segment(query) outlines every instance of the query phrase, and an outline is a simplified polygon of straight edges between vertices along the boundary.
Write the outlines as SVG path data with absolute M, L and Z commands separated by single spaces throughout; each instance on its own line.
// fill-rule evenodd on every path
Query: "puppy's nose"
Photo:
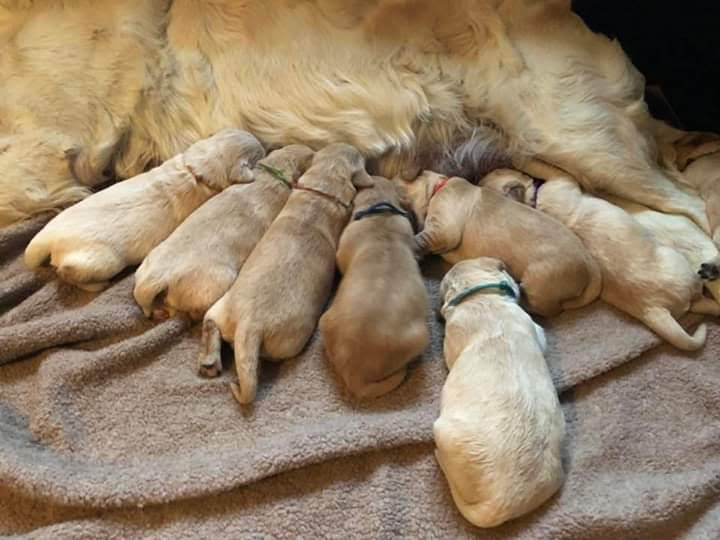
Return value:
M 720 276 L 720 270 L 717 264 L 713 263 L 702 263 L 698 272 L 698 274 L 703 280 L 712 281 L 717 280 Z

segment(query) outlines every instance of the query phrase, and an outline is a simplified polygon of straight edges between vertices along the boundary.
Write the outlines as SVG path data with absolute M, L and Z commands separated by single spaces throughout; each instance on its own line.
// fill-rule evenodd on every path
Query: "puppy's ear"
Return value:
M 365 169 L 358 170 L 352 177 L 351 181 L 354 186 L 359 189 L 373 187 L 374 183 L 371 177 Z
M 525 194 L 526 190 L 524 186 L 519 182 L 512 182 L 507 184 L 503 188 L 503 194 L 507 197 L 517 202 L 524 203 L 525 199 Z

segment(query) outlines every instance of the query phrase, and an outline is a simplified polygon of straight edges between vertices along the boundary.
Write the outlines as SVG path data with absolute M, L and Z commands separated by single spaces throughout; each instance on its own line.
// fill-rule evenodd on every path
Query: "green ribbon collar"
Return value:
M 291 183 L 287 180 L 282 171 L 271 166 L 262 163 L 258 163 L 259 167 L 267 172 L 272 176 L 283 184 L 290 189 L 292 189 Z
M 507 281 L 500 281 L 502 282 L 474 285 L 462 291 L 452 298 L 448 303 L 448 307 L 455 307 L 471 296 L 483 290 L 495 289 L 502 295 L 511 297 L 516 300 L 518 300 L 517 294 Z

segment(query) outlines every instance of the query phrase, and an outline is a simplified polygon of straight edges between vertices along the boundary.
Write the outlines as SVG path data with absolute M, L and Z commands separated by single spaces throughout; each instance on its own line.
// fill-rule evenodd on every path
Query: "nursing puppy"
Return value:
M 705 203 L 713 241 L 720 247 L 720 141 L 716 140 L 702 145 L 693 152 L 685 152 L 681 147 L 679 155 L 679 165 L 684 167 L 682 174 L 683 179 L 697 190 Z
M 389 392 L 401 384 L 406 374 L 406 365 L 425 350 L 429 342 L 429 334 L 426 323 L 428 303 L 427 294 L 414 253 L 413 227 L 408 214 L 400 209 L 400 194 L 392 182 L 382 177 L 373 177 L 374 186 L 359 192 L 355 200 L 355 214 L 340 239 L 336 260 L 343 277 L 331 308 L 321 317 L 319 325 L 328 358 L 351 393 L 358 398 L 374 398 Z
M 510 200 L 489 189 L 479 188 L 458 177 L 448 179 L 430 171 L 426 171 L 412 183 L 405 183 L 413 210 L 425 228 L 415 236 L 420 253 L 437 253 L 450 263 L 482 256 L 498 257 L 506 263 L 511 274 L 520 280 L 530 311 L 545 316 L 555 315 L 563 310 L 581 307 L 590 303 L 598 296 L 601 286 L 601 274 L 599 268 L 577 237 L 559 223 L 541 213 Z
M 309 165 L 314 153 L 307 146 L 291 145 L 275 151 L 259 162 L 253 171 L 254 182 L 229 187 L 196 210 L 165 240 L 152 250 L 136 272 L 134 297 L 147 316 L 152 314 L 157 318 L 166 318 L 178 311 L 188 313 L 197 320 L 230 288 L 244 262 L 285 204 L 296 181 Z
M 688 335 L 675 319 L 689 311 L 716 314 L 716 304 L 702 296 L 702 284 L 699 277 L 684 257 L 674 250 L 658 243 L 649 232 L 626 212 L 606 201 L 583 193 L 578 185 L 564 172 L 534 159 L 524 167 L 525 172 L 536 178 L 547 180 L 532 196 L 536 199 L 538 208 L 564 223 L 579 236 L 602 270 L 602 285 L 601 299 L 641 321 L 661 337 L 679 349 L 696 351 L 705 343 L 706 327 L 702 323 L 692 336 Z
M 691 267 L 703 280 L 704 287 L 708 290 L 716 301 L 720 301 L 720 254 L 717 247 L 707 234 L 688 218 L 680 215 L 662 213 L 632 202 L 610 196 L 603 196 L 607 201 L 624 210 L 629 214 L 641 225 L 651 232 L 655 240 L 660 244 L 673 249 L 685 257 Z M 717 310 L 720 315 L 720 305 Z
M 276 359 L 290 358 L 299 354 L 311 336 L 330 294 L 335 270 L 335 257 L 338 239 L 351 213 L 351 206 L 357 187 L 369 187 L 373 183 L 364 168 L 364 159 L 354 147 L 344 144 L 332 144 L 316 153 L 311 166 L 301 178 L 285 206 L 251 254 L 231 288 L 206 314 L 203 325 L 203 348 L 199 368 L 202 375 L 216 376 L 221 368 L 220 347 L 222 339 L 234 343 L 235 361 L 239 384 L 231 383 L 233 394 L 240 403 L 247 404 L 255 398 L 260 354 Z
M 33 269 L 49 262 L 55 268 L 62 279 L 87 290 L 99 290 L 105 287 L 109 279 L 128 266 L 140 263 L 149 252 L 163 240 L 194 210 L 219 191 L 233 183 L 251 181 L 251 166 L 265 154 L 262 146 L 254 136 L 242 130 L 226 129 L 207 139 L 195 143 L 184 153 L 145 173 L 101 191 L 62 212 L 54 218 L 32 239 L 25 252 L 25 263 Z
M 498 259 L 479 258 L 461 261 L 448 272 L 441 283 L 442 315 L 445 319 L 444 357 L 450 371 L 442 391 L 440 416 L 434 425 L 437 458 L 449 484 L 456 505 L 465 518 L 479 527 L 492 527 L 536 509 L 559 489 L 564 477 L 561 462 L 561 449 L 565 433 L 564 417 L 543 355 L 545 348 L 544 332 L 518 304 L 519 288 Z

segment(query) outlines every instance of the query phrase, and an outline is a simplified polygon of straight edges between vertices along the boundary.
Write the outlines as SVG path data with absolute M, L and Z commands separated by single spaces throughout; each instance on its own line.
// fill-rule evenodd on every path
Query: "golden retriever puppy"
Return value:
M 51 220 L 32 240 L 25 251 L 25 262 L 32 269 L 48 262 L 57 269 L 58 274 L 63 280 L 88 290 L 100 290 L 107 285 L 108 280 L 130 265 L 139 264 L 150 251 L 162 241 L 193 211 L 216 193 L 232 184 L 252 181 L 251 168 L 265 153 L 255 136 L 241 130 L 225 129 L 208 139 L 197 142 L 184 153 L 141 175 L 103 190 L 69 208 Z
M 607 201 L 624 210 L 646 229 L 652 233 L 653 237 L 659 244 L 672 248 L 685 257 L 691 267 L 703 280 L 704 287 L 708 290 L 717 303 L 720 300 L 720 254 L 717 247 L 707 234 L 688 218 L 682 215 L 668 214 L 661 213 L 636 203 L 610 196 L 603 196 Z M 717 313 L 712 314 L 720 314 L 720 306 L 717 306 Z
M 207 376 L 217 375 L 221 369 L 220 348 L 222 339 L 234 343 L 235 363 L 239 384 L 231 383 L 233 394 L 240 403 L 247 404 L 255 399 L 260 353 L 277 360 L 298 355 L 311 336 L 331 292 L 335 269 L 335 256 L 339 237 L 350 215 L 356 187 L 369 187 L 372 182 L 364 167 L 364 159 L 354 147 L 344 144 L 333 144 L 317 152 L 310 167 L 300 180 L 281 212 L 252 252 L 229 291 L 206 313 L 203 326 L 204 351 L 200 359 L 200 373 Z
M 713 241 L 720 247 L 720 141 L 715 140 L 704 145 L 698 151 L 703 150 L 708 153 L 699 153 L 691 159 L 687 156 L 681 156 L 682 164 L 686 166 L 682 172 L 682 176 L 685 181 L 697 189 L 705 204 Z
M 544 316 L 556 315 L 563 310 L 581 307 L 590 303 L 598 296 L 601 286 L 601 274 L 597 265 L 577 237 L 560 223 L 537 211 L 512 201 L 489 189 L 476 187 L 460 177 L 447 178 L 426 170 L 417 180 L 405 184 L 412 208 L 424 228 L 416 236 L 419 252 L 440 254 L 449 263 L 483 256 L 498 257 L 506 263 L 512 275 L 519 279 L 530 310 Z
M 336 258 L 338 267 L 343 277 L 330 309 L 321 317 L 319 326 L 329 360 L 351 393 L 357 398 L 373 398 L 386 394 L 402 383 L 406 373 L 406 365 L 426 349 L 430 340 L 426 321 L 428 306 L 427 294 L 414 253 L 414 233 L 410 215 L 400 208 L 400 193 L 392 181 L 375 176 L 372 188 L 361 190 L 356 196 L 354 217 L 342 233 Z
M 564 416 L 544 358 L 546 344 L 544 332 L 518 304 L 519 288 L 498 259 L 478 258 L 459 262 L 446 274 L 441 284 L 442 314 L 445 320 L 444 354 L 449 373 L 442 391 L 440 415 L 434 426 L 437 459 L 448 481 L 454 501 L 464 517 L 479 527 L 493 527 L 531 511 L 541 505 L 560 488 L 564 477 L 561 461 L 561 449 L 565 434 Z
M 657 242 L 651 233 L 625 211 L 604 200 L 585 194 L 567 173 L 534 159 L 525 165 L 524 171 L 532 176 L 546 181 L 536 192 L 537 208 L 561 221 L 579 236 L 602 270 L 602 291 L 599 298 L 641 321 L 661 337 L 679 349 L 696 351 L 705 343 L 706 327 L 702 323 L 691 337 L 675 319 L 689 311 L 712 314 L 716 313 L 716 304 L 702 296 L 702 281 L 685 258 L 676 251 Z
M 283 207 L 296 181 L 309 165 L 314 152 L 303 145 L 291 145 L 275 151 L 259 162 L 253 171 L 254 182 L 232 186 L 212 198 L 195 211 L 165 240 L 150 252 L 136 272 L 134 295 L 136 300 L 146 314 L 165 319 L 178 311 L 189 313 L 194 319 L 201 319 L 207 310 L 229 289 L 246 259 Z

